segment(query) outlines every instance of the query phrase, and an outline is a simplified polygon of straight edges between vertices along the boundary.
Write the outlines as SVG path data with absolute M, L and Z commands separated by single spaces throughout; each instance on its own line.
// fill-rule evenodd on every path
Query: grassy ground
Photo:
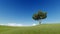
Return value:
M 43 25 L 39 25 L 30 27 L 14 27 L 4 26 L 0 26 L 0 34 L 60 34 L 60 24 L 41 24 Z

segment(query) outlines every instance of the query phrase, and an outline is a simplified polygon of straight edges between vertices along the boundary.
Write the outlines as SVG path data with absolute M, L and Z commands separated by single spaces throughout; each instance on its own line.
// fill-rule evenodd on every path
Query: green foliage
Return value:
M 32 18 L 35 20 L 39 20 L 39 18 L 38 14 L 34 14 Z
M 38 11 L 38 13 L 33 15 L 33 17 L 31 17 L 35 20 L 39 20 L 44 19 L 47 17 L 47 12 Z

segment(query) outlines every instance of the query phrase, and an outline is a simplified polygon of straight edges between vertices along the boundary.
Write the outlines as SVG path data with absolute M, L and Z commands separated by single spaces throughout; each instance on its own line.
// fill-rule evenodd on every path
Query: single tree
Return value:
M 41 21 L 47 17 L 47 12 L 38 11 L 38 13 L 35 13 L 32 17 L 33 19 L 39 21 L 39 24 L 41 24 Z

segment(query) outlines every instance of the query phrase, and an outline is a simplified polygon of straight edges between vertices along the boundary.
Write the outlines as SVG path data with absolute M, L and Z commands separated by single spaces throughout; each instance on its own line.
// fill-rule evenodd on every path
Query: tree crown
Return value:
M 38 13 L 34 14 L 32 18 L 35 20 L 45 19 L 47 16 L 47 12 L 38 11 Z

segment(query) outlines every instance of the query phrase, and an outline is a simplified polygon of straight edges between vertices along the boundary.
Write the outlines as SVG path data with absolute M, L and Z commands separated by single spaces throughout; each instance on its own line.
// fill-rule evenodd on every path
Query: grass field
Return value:
M 34 26 L 26 27 L 16 27 L 4 26 L 0 26 L 0 34 L 60 34 L 60 24 L 43 24 L 41 25 Z

